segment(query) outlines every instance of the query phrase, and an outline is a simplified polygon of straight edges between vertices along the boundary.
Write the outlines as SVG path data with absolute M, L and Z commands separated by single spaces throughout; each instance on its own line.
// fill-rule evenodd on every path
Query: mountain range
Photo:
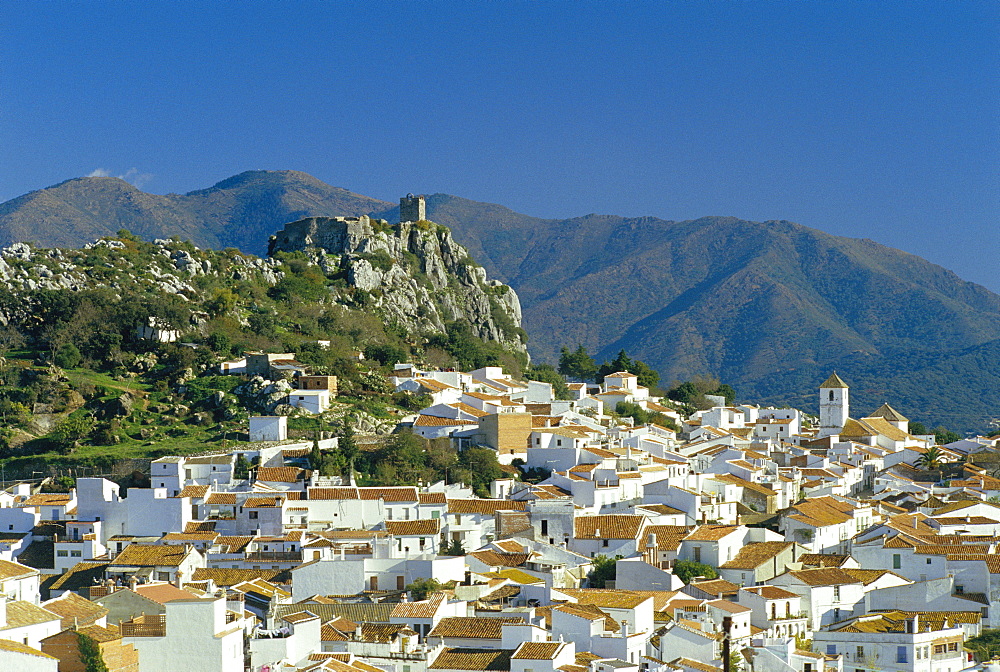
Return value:
M 531 353 L 537 360 L 555 362 L 560 347 L 584 345 L 600 359 L 611 359 L 621 348 L 659 370 L 665 385 L 706 373 L 734 386 L 742 399 L 815 409 L 817 385 L 834 369 L 852 386 L 852 414 L 862 416 L 887 400 L 912 419 L 962 430 L 983 430 L 994 416 L 1000 392 L 1000 296 L 919 257 L 868 240 L 839 237 L 787 221 L 751 222 L 729 217 L 709 217 L 683 222 L 595 214 L 562 220 L 533 218 L 499 206 L 438 193 L 427 197 L 428 218 L 451 228 L 454 236 L 494 276 L 515 288 L 521 300 Z M 42 245 L 77 246 L 124 227 L 148 239 L 178 235 L 206 247 L 235 247 L 258 254 L 266 252 L 268 238 L 286 222 L 308 216 L 371 215 L 395 221 L 399 211 L 393 204 L 334 187 L 296 171 L 252 171 L 231 177 L 207 189 L 180 195 L 149 195 L 116 178 L 77 178 L 0 204 L 0 244 L 26 239 Z

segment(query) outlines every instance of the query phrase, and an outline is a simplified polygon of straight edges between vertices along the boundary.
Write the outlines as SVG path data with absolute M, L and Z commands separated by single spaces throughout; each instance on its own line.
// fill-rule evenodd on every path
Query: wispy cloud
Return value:
M 137 188 L 141 188 L 146 184 L 154 177 L 153 174 L 140 172 L 137 168 L 133 167 L 127 170 L 124 174 L 118 176 L 119 178 L 129 182 Z
M 119 179 L 127 181 L 137 188 L 141 188 L 151 180 L 154 176 L 153 174 L 141 172 L 135 167 L 131 167 L 122 174 L 116 175 Z M 86 177 L 109 177 L 113 175 L 113 171 L 105 168 L 97 167 Z

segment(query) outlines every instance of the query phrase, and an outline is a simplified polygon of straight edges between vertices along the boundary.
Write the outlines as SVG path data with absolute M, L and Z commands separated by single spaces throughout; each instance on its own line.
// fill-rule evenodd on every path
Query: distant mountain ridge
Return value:
M 886 400 L 914 419 L 959 429 L 982 429 L 996 411 L 1000 388 L 1000 296 L 923 259 L 870 241 L 838 237 L 786 221 L 751 222 L 729 217 L 709 217 L 683 222 L 598 215 L 559 220 L 532 217 L 495 205 L 437 193 L 427 197 L 428 218 L 451 228 L 454 237 L 494 276 L 512 286 L 520 297 L 532 355 L 553 362 L 561 345 L 583 345 L 607 360 L 622 348 L 660 371 L 666 383 L 709 373 L 735 386 L 743 399 L 815 408 L 815 388 L 835 367 L 851 386 L 854 415 L 869 412 Z M 148 239 L 177 235 L 211 247 L 233 246 L 261 255 L 270 236 L 287 222 L 309 216 L 371 215 L 396 221 L 398 210 L 393 204 L 352 193 L 294 171 L 252 171 L 182 196 L 146 194 L 116 178 L 79 178 L 0 204 L 0 242 L 35 240 L 44 245 L 79 245 L 124 227 Z
M 35 241 L 44 246 L 77 247 L 125 228 L 146 239 L 165 238 L 175 235 L 192 240 L 196 245 L 216 248 L 235 247 L 259 255 L 266 254 L 268 237 L 285 223 L 310 216 L 355 216 L 386 208 L 391 204 L 328 185 L 305 173 L 294 171 L 248 171 L 221 181 L 209 188 L 182 194 L 155 195 L 143 192 L 122 179 L 111 177 L 77 177 L 0 204 L 0 243 Z

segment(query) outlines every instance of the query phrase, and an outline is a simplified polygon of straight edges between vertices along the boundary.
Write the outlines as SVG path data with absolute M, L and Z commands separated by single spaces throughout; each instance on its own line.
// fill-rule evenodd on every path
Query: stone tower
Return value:
M 849 417 L 849 387 L 835 372 L 819 387 L 820 427 L 820 437 L 838 434 L 843 428 Z
M 426 206 L 424 196 L 415 196 L 411 193 L 400 199 L 400 222 L 413 222 L 426 220 Z

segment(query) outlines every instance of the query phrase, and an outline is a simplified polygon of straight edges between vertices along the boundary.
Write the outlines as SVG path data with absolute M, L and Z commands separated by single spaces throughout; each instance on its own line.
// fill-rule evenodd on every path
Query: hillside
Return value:
M 414 227 L 361 217 L 345 220 L 311 219 L 288 224 L 269 259 L 235 251 L 202 249 L 179 239 L 147 242 L 125 231 L 80 248 L 37 248 L 20 242 L 0 250 L 0 461 L 23 472 L 54 464 L 97 465 L 123 458 L 202 451 L 245 436 L 248 414 L 295 414 L 281 404 L 289 385 L 218 375 L 220 362 L 237 360 L 249 351 L 292 353 L 315 374 L 338 376 L 339 398 L 324 427 L 334 427 L 348 413 L 359 433 L 387 433 L 402 415 L 427 403 L 393 393 L 385 378 L 396 362 L 413 361 L 469 369 L 498 364 L 518 376 L 527 362 L 517 296 L 510 288 L 488 278 L 444 227 L 428 222 Z M 293 232 L 317 226 L 348 229 L 365 247 L 300 245 Z M 148 325 L 173 334 L 178 342 L 160 342 L 139 336 L 137 328 Z M 322 426 L 313 418 L 301 417 L 292 425 L 316 431 Z
M 992 401 L 1000 397 L 1000 383 L 986 354 L 1000 338 L 1000 297 L 918 257 L 865 240 L 841 238 L 786 221 L 752 222 L 718 216 L 683 222 L 599 215 L 556 220 L 529 217 L 500 206 L 439 194 L 427 197 L 428 217 L 448 228 L 490 274 L 509 284 L 519 296 L 534 358 L 553 362 L 561 346 L 582 344 L 601 359 L 611 359 L 622 348 L 660 371 L 665 384 L 708 373 L 734 385 L 744 399 L 814 408 L 815 384 L 835 368 L 853 383 L 856 408 L 870 411 L 887 400 L 915 419 L 969 431 L 982 429 L 996 413 Z M 231 246 L 263 255 L 267 237 L 289 221 L 305 217 L 367 214 L 397 222 L 398 210 L 392 204 L 351 193 L 294 171 L 255 171 L 234 176 L 210 188 L 181 195 L 148 195 L 115 178 L 79 178 L 0 204 L 0 240 L 31 239 L 43 244 L 78 245 L 126 226 L 148 240 L 176 235 L 216 249 Z

